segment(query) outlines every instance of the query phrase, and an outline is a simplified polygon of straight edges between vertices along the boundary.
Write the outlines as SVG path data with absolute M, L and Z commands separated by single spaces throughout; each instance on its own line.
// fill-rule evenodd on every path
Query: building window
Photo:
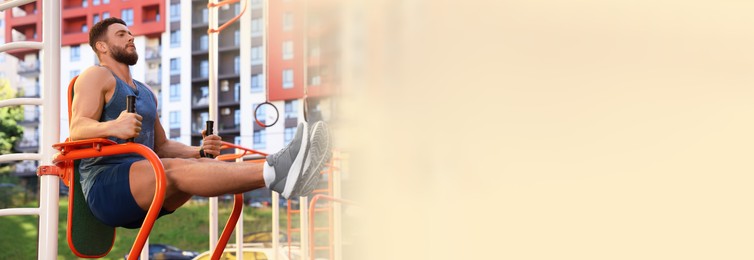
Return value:
M 208 23 L 208 10 L 207 8 L 203 8 L 202 11 L 201 17 L 202 19 L 202 23 Z
M 234 15 L 236 15 L 240 14 L 241 9 L 241 5 L 239 3 L 235 3 L 237 4 L 234 4 Z
M 240 32 L 239 30 L 235 30 L 234 33 L 234 46 L 238 47 L 239 45 L 240 47 Z
M 170 39 L 171 47 L 180 47 L 180 30 L 174 30 L 176 31 L 171 31 Z
M 262 53 L 261 46 L 255 46 L 257 47 L 252 47 L 251 52 L 251 56 L 252 62 L 258 62 L 262 60 Z
M 262 31 L 262 23 L 261 19 L 257 18 L 252 20 L 251 29 L 252 27 L 252 33 L 261 33 Z
M 92 0 L 93 6 L 96 6 L 100 4 L 100 0 Z
M 174 4 L 171 4 L 170 7 L 170 20 L 171 22 L 175 22 L 180 21 L 180 4 L 178 3 Z
M 171 84 L 170 87 L 170 101 L 180 101 L 180 84 Z
M 180 111 L 171 111 L 169 115 L 169 128 L 172 129 L 179 129 L 180 127 Z
M 234 111 L 234 128 L 238 128 L 240 127 L 241 117 L 241 111 L 242 110 L 238 109 Z
M 88 31 L 88 27 L 87 24 L 82 24 L 81 28 L 81 32 L 86 32 Z
M 293 29 L 293 14 L 289 12 L 285 12 L 283 16 L 283 30 L 285 31 L 289 31 Z
M 94 14 L 93 17 L 93 23 L 95 24 L 99 22 L 100 20 L 99 14 Z
M 87 0 L 82 0 L 82 7 L 84 8 L 88 7 L 88 3 Z
M 261 130 L 254 131 L 253 135 L 254 139 L 254 143 L 253 148 L 256 149 L 264 149 L 266 145 L 265 129 L 264 131 L 263 129 Z
M 294 127 L 289 127 L 284 129 L 284 144 L 286 144 L 287 145 L 293 138 L 295 134 L 296 128 Z
M 121 19 L 125 22 L 127 26 L 132 26 L 134 17 L 133 16 L 133 9 L 129 8 L 130 9 L 123 9 L 121 12 Z
M 200 50 L 207 50 L 208 48 L 208 35 L 205 34 L 200 36 Z
M 315 75 L 311 77 L 309 85 L 314 86 L 319 86 L 321 83 L 321 77 L 319 75 Z
M 79 61 L 80 59 L 80 45 L 72 45 L 70 49 L 70 60 L 73 61 Z
M 253 74 L 251 78 L 251 92 L 261 92 L 262 90 L 262 86 L 261 82 L 262 76 L 261 74 Z
M 234 72 L 237 76 L 240 72 L 240 58 L 239 56 L 235 56 L 234 59 Z
M 289 60 L 293 58 L 293 42 L 291 41 L 284 41 L 283 44 L 283 60 Z
M 288 101 L 285 101 L 285 118 L 297 118 L 298 114 L 298 100 L 292 100 Z
M 110 0 L 102 0 L 103 4 L 109 4 L 110 2 Z
M 240 82 L 236 82 L 234 85 L 234 100 L 235 102 L 239 102 L 240 100 Z
M 241 145 L 241 136 L 238 136 L 234 137 L 234 144 L 239 145 Z
M 291 69 L 284 69 L 282 75 L 283 77 L 282 82 L 282 86 L 284 89 L 288 89 L 293 88 L 294 84 L 293 70 Z
M 180 73 L 180 58 L 174 58 L 170 59 L 170 75 L 179 75 Z
M 103 20 L 109 18 L 110 16 L 109 12 L 103 12 L 102 14 L 102 18 Z M 102 2 L 106 4 L 108 3 L 110 3 L 106 0 Z
M 200 63 L 200 69 L 199 73 L 202 78 L 204 78 L 208 77 L 209 68 L 208 65 L 208 61 L 206 60 L 202 60 Z

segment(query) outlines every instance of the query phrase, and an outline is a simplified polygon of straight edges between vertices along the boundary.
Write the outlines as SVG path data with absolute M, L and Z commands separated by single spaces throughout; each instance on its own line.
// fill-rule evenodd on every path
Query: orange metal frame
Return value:
M 156 180 L 155 185 L 155 193 L 142 226 L 139 231 L 129 254 L 128 260 L 137 260 L 152 229 L 164 202 L 166 179 L 162 162 L 153 150 L 143 145 L 134 143 L 117 144 L 111 140 L 100 138 L 91 139 L 75 141 L 68 141 L 52 145 L 56 150 L 61 151 L 54 157 L 52 162 L 59 168 L 60 175 L 69 186 L 73 179 L 73 161 L 81 159 L 131 153 L 135 153 L 140 155 L 149 161 L 153 168 Z M 67 96 L 68 106 L 68 115 L 71 119 L 72 110 L 73 94 L 74 84 L 78 77 L 76 75 L 69 83 Z M 70 242 L 71 223 L 69 220 L 67 224 L 68 241 L 69 245 L 73 244 Z M 71 247 L 72 252 L 80 257 L 81 254 Z M 73 202 L 73 195 L 69 195 L 69 204 Z M 69 219 L 72 212 L 72 207 L 68 208 Z
M 315 247 L 313 242 L 311 244 L 311 255 L 313 258 L 315 250 L 329 250 L 332 260 L 333 250 L 332 248 L 333 244 L 333 237 L 331 228 L 333 225 L 333 221 L 332 214 L 328 214 L 328 227 L 315 227 L 313 220 L 310 216 L 310 241 L 313 241 L 314 237 L 314 231 L 330 231 L 328 236 L 331 245 L 322 247 Z M 312 198 L 322 195 L 333 195 L 333 180 L 332 176 L 335 171 L 340 169 L 334 165 L 336 161 L 341 159 L 337 157 L 333 157 L 331 161 L 327 165 L 327 169 L 320 174 L 328 174 L 328 184 L 326 189 L 316 189 L 311 193 L 316 195 Z M 289 199 L 287 202 L 287 221 L 288 255 L 289 259 L 292 259 L 291 251 L 292 241 L 292 234 L 295 232 L 300 232 L 300 228 L 292 228 L 292 213 L 299 213 L 302 211 L 292 209 L 292 204 Z M 332 209 L 330 204 L 325 208 L 319 208 L 309 207 L 310 215 L 316 212 L 324 212 L 331 213 Z
M 334 245 L 334 238 L 332 234 L 332 215 L 328 214 L 330 226 L 322 230 L 329 230 L 329 246 L 321 247 L 316 247 L 315 244 L 314 234 L 315 230 L 314 219 L 316 211 L 314 210 L 317 202 L 320 198 L 328 200 L 328 205 L 325 210 L 331 210 L 331 206 L 330 202 L 337 202 L 345 204 L 356 205 L 356 203 L 352 201 L 338 198 L 322 194 L 316 194 L 311 200 L 309 210 L 309 228 L 310 254 L 310 258 L 313 259 L 315 258 L 315 249 L 324 249 L 329 250 L 330 258 L 328 259 L 334 259 L 334 254 L 332 246 Z
M 134 143 L 119 144 L 107 139 L 98 138 L 78 141 L 73 141 L 61 143 L 52 146 L 61 152 L 52 160 L 54 164 L 61 169 L 63 173 L 68 173 L 64 177 L 70 185 L 73 177 L 71 173 L 74 160 L 122 154 L 135 153 L 140 155 L 149 161 L 153 168 L 156 179 L 155 187 L 156 191 L 146 217 L 139 231 L 129 254 L 128 260 L 134 260 L 138 258 L 158 216 L 164 200 L 166 181 L 163 165 L 158 156 L 149 148 L 143 145 Z M 71 232 L 71 223 L 69 220 L 67 232 Z M 73 207 L 69 207 L 69 217 L 72 213 Z M 69 203 L 73 202 L 73 196 L 69 196 Z M 75 249 L 71 248 L 75 254 L 81 256 Z M 72 244 L 70 240 L 72 236 L 68 235 L 69 244 Z
M 245 12 L 246 11 L 247 3 L 243 4 L 243 8 L 239 14 L 216 29 L 214 28 L 209 28 L 208 30 L 208 34 L 217 33 L 218 33 L 234 22 L 238 20 Z M 207 7 L 209 8 L 218 7 L 229 4 L 235 3 L 241 1 L 239 0 L 225 0 L 227 1 L 222 1 L 215 4 L 211 3 L 208 3 Z
M 233 209 L 229 218 L 226 223 L 226 225 L 211 256 L 211 260 L 216 260 L 220 259 L 238 220 L 243 210 L 243 193 L 234 194 L 234 200 Z M 231 149 L 231 148 L 243 150 L 243 153 L 231 154 L 224 154 L 216 157 L 217 160 L 230 161 L 240 158 L 247 155 L 256 154 L 263 156 L 267 156 L 268 154 L 223 141 L 222 144 L 221 149 Z M 248 161 L 252 163 L 257 163 L 264 162 L 264 159 Z

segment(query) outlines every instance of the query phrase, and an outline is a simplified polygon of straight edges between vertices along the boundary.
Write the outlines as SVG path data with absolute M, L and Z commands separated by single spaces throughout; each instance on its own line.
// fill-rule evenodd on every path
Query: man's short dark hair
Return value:
M 113 24 L 117 23 L 122 24 L 128 26 L 125 22 L 119 18 L 115 17 L 110 17 L 99 22 L 94 25 L 89 32 L 89 44 L 97 56 L 99 55 L 97 51 L 95 46 L 97 41 L 102 41 L 106 35 L 108 27 Z

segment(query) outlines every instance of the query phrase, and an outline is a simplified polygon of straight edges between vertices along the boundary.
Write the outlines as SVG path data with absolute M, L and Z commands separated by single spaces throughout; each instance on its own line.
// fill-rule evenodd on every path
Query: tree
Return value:
M 13 107 L 6 107 L 0 108 L 0 154 L 6 154 L 14 152 L 14 145 L 22 136 L 23 132 L 23 128 L 16 123 L 23 119 L 23 110 L 21 106 L 15 106 Z M 16 94 L 14 90 L 9 86 L 8 82 L 4 80 L 0 80 L 0 100 L 14 98 Z

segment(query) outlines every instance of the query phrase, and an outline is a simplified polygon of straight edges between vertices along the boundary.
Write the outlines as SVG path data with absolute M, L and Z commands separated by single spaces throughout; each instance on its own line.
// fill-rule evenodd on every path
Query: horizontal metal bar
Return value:
M 0 11 L 23 5 L 29 3 L 37 1 L 35 0 L 17 0 L 13 1 L 8 1 L 0 4 Z
M 40 98 L 14 98 L 10 99 L 2 100 L 0 102 L 0 108 L 5 107 L 11 106 L 26 105 L 42 105 L 42 99 Z
M 0 216 L 4 216 L 23 215 L 39 215 L 41 209 L 37 208 L 9 208 L 7 209 L 0 209 Z
M 43 44 L 42 42 L 34 41 L 16 41 L 18 42 L 13 42 L 7 43 L 0 45 L 0 52 L 4 52 L 15 49 L 36 49 L 40 50 L 43 49 Z
M 0 155 L 0 162 L 16 161 L 27 160 L 41 160 L 41 154 L 37 153 L 17 153 L 15 154 L 8 154 Z

